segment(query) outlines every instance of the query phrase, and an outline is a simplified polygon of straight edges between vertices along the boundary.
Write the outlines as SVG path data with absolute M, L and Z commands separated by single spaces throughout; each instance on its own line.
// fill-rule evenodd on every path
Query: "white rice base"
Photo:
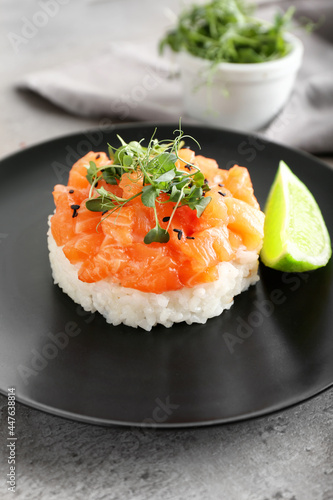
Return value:
M 206 323 L 207 319 L 218 316 L 225 310 L 232 306 L 234 297 L 259 280 L 257 272 L 258 268 L 258 252 L 245 249 L 240 249 L 232 262 L 224 262 L 219 264 L 219 279 L 213 282 L 159 294 L 143 292 L 135 289 L 123 287 L 107 279 L 94 283 L 86 283 L 78 280 L 78 271 L 80 264 L 72 265 L 63 252 L 62 247 L 57 245 L 49 228 L 48 237 L 49 256 L 54 281 L 73 301 L 82 306 L 84 310 L 93 312 L 97 311 L 103 315 L 107 322 L 116 326 L 122 323 L 135 328 L 140 327 L 145 330 L 149 331 L 158 323 L 168 328 L 177 322 L 196 323 Z

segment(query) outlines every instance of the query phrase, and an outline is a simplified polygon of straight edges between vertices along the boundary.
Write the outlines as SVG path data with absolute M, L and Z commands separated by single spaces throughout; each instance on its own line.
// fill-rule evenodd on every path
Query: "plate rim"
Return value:
M 66 139 L 71 140 L 75 137 L 82 135 L 89 134 L 99 131 L 103 131 L 106 133 L 110 133 L 114 132 L 116 128 L 124 129 L 129 128 L 153 127 L 157 128 L 162 127 L 176 127 L 176 122 L 172 121 L 158 122 L 148 121 L 138 122 L 127 122 L 115 123 L 109 128 L 94 127 L 80 130 L 69 134 L 60 134 L 45 140 L 39 141 L 26 147 L 11 152 L 0 158 L 0 169 L 2 163 L 13 159 L 13 157 L 18 156 L 26 152 L 31 152 L 35 149 L 47 146 L 48 144 L 62 141 Z M 221 134 L 229 134 L 243 138 L 254 137 L 262 141 L 269 146 L 277 147 L 305 157 L 318 163 L 333 174 L 333 167 L 319 157 L 314 154 L 298 148 L 280 143 L 267 138 L 259 132 L 250 132 L 217 127 L 212 125 L 193 123 L 182 123 L 182 130 L 186 127 L 192 127 L 198 129 L 204 129 L 221 132 Z
M 38 404 L 29 401 L 28 398 L 23 398 L 15 396 L 15 401 L 29 408 L 43 412 L 49 415 L 54 416 L 73 422 L 77 422 L 104 427 L 117 427 L 156 430 L 168 430 L 185 429 L 211 427 L 220 425 L 235 424 L 270 416 L 296 407 L 306 403 L 333 389 L 333 381 L 325 387 L 308 395 L 300 401 L 291 401 L 285 405 L 273 407 L 253 412 L 236 417 L 230 417 L 222 419 L 217 419 L 199 422 L 178 422 L 172 423 L 156 422 L 152 423 L 146 422 L 131 422 L 93 417 L 84 416 L 78 413 L 63 411 L 48 405 Z M 7 397 L 7 394 L 0 387 L 0 394 Z

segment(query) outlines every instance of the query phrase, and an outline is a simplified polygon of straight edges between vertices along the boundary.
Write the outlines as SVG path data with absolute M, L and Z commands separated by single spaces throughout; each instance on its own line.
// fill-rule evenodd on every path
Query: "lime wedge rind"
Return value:
M 332 251 L 330 237 L 321 212 L 316 200 L 305 185 L 290 169 L 285 162 L 281 161 L 276 175 L 269 193 L 265 208 L 265 214 L 264 241 L 261 253 L 261 259 L 266 266 L 285 272 L 300 272 L 312 270 L 325 266 L 331 257 Z

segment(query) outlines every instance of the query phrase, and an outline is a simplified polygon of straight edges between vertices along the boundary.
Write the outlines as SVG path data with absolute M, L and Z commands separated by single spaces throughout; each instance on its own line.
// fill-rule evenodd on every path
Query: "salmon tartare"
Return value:
M 56 184 L 53 194 L 56 209 L 49 219 L 48 244 L 54 281 L 75 301 L 87 310 L 100 312 L 108 322 L 116 325 L 121 323 L 150 330 L 157 322 L 169 328 L 174 322 L 201 323 L 231 307 L 233 298 L 258 280 L 258 256 L 262 246 L 264 216 L 255 197 L 249 173 L 245 167 L 235 165 L 228 170 L 221 169 L 215 160 L 195 153 L 192 149 L 184 147 L 182 133 L 176 139 L 168 142 L 151 139 L 147 147 L 136 141 L 127 143 L 120 138 L 121 147 L 109 147 L 109 156 L 104 152 L 89 152 L 71 167 L 67 185 Z

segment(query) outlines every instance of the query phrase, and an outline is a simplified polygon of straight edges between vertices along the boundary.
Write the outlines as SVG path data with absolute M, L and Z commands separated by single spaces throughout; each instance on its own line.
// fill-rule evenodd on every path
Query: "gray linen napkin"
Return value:
M 122 120 L 128 120 L 132 119 L 162 121 L 178 120 L 181 113 L 181 90 L 179 81 L 175 76 L 177 69 L 175 65 L 166 58 L 159 57 L 156 40 L 136 43 L 129 42 L 110 43 L 101 54 L 97 54 L 90 60 L 84 59 L 75 61 L 63 66 L 26 75 L 19 83 L 19 88 L 27 88 L 36 92 L 66 110 L 82 116 L 109 117 L 115 117 Z
M 186 122 L 182 107 L 181 85 L 178 77 L 176 64 L 166 57 L 161 57 L 157 54 L 157 40 L 139 43 L 111 43 L 106 51 L 90 60 L 78 60 L 68 65 L 27 75 L 19 83 L 19 87 L 33 90 L 69 112 L 84 116 L 112 117 L 123 120 L 178 121 L 180 116 Z M 305 48 L 303 64 L 299 73 L 292 96 L 283 110 L 266 129 L 259 132 L 269 139 L 314 153 L 327 153 L 333 151 L 333 45 L 329 37 L 333 35 L 328 26 L 333 27 L 333 5 L 323 0 L 320 11 L 318 2 L 314 8 L 308 1 L 296 3 L 299 15 L 304 14 L 316 20 L 320 19 L 320 13 L 324 11 L 325 19 L 321 28 L 311 34 L 299 29 L 296 34 L 302 39 Z M 259 11 L 269 18 L 276 9 L 275 3 L 269 2 L 268 6 L 262 5 Z M 289 2 L 276 2 L 283 7 L 287 7 Z M 303 10 L 299 8 L 299 4 L 303 5 Z

